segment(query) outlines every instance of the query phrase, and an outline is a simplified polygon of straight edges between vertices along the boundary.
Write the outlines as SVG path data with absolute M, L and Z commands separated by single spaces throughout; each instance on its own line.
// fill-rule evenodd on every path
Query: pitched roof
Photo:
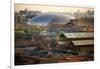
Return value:
M 94 45 L 94 40 L 78 40 L 76 41 L 72 41 L 74 45 L 80 46 L 81 45 Z
M 94 36 L 93 32 L 75 32 L 73 33 L 64 33 L 65 37 L 68 38 L 93 38 Z

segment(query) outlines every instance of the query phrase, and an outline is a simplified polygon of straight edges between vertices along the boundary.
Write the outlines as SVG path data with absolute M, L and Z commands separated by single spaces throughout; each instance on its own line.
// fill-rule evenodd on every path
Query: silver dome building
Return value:
M 41 14 L 36 16 L 31 19 L 28 23 L 30 25 L 38 25 L 43 26 L 41 25 L 45 26 L 43 25 L 56 24 L 65 24 L 69 22 L 71 20 L 76 18 L 74 17 L 69 15 L 61 14 L 42 14 L 44 13 Z
M 28 23 L 29 25 L 33 25 L 33 26 L 42 26 L 42 27 L 45 27 L 48 32 L 59 32 L 59 31 L 66 31 L 67 29 L 66 29 L 65 25 L 67 24 L 70 23 L 70 21 L 72 21 L 75 20 L 75 17 L 74 16 L 66 15 L 66 14 L 53 14 L 53 13 L 52 14 L 49 13 L 49 14 L 48 13 L 45 13 L 45 14 L 42 13 L 42 14 L 38 15 L 32 18 Z M 68 31 L 70 31 L 69 29 Z M 71 23 L 73 23 L 71 22 Z

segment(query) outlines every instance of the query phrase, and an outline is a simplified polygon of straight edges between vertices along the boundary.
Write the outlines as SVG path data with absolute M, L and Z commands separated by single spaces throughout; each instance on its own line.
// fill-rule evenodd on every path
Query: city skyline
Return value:
M 32 4 L 15 4 L 15 11 L 18 12 L 21 10 L 25 10 L 26 9 L 34 11 L 48 12 L 59 12 L 63 13 L 72 12 L 70 13 L 77 12 L 79 10 L 81 12 L 86 12 L 87 10 L 94 11 L 94 9 L 93 8 L 89 8 L 83 7 L 85 8 L 81 7 L 68 7 L 66 6 L 67 7 L 63 6 L 58 7 L 60 6 L 47 5 L 40 5 L 36 4 L 38 5 Z
M 45 5 L 19 4 L 15 4 L 15 11 L 14 15 L 15 23 L 14 27 L 15 41 L 15 47 L 14 45 L 15 51 L 15 65 L 19 65 L 40 64 L 56 63 L 69 62 L 77 62 L 90 61 L 94 61 L 94 10 L 93 8 L 89 8 L 83 7 L 85 8 L 79 7 L 70 7 L 49 5 Z M 18 11 L 20 12 L 17 12 Z M 52 13 L 54 14 L 51 14 Z

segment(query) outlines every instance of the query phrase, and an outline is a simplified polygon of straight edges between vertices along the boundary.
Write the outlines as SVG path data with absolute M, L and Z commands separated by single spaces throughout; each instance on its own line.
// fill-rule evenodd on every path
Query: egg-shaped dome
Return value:
M 74 19 L 70 16 L 68 16 L 60 14 L 41 14 L 39 15 L 38 15 L 32 18 L 28 23 L 28 24 L 33 25 L 47 25 L 51 23 L 55 23 L 56 25 L 56 23 L 63 24 L 67 24 L 65 23 L 69 22 L 69 21 L 71 18 Z

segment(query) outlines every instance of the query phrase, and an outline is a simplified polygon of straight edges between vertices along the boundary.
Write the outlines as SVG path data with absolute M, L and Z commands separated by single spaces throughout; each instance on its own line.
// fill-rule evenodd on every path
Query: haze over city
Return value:
M 89 61 L 93 61 L 94 59 L 94 9 L 85 7 L 84 8 L 80 7 L 68 7 L 62 6 L 46 5 L 20 4 L 15 4 L 14 14 L 15 24 L 14 34 L 15 34 L 15 56 L 15 65 L 20 65 L 39 64 L 55 63 L 70 62 L 78 62 Z
M 33 4 L 35 5 L 31 4 L 15 4 L 15 11 L 20 12 L 18 11 L 26 9 L 35 11 L 48 12 L 65 12 L 63 13 L 68 12 L 77 12 L 79 10 L 81 12 L 87 12 L 85 11 L 89 10 L 93 11 L 93 8 L 89 8 L 83 7 L 84 8 L 78 7 L 69 7 L 65 6 L 67 7 L 63 6 L 58 6 L 48 5 L 44 6 L 46 5 L 37 5 Z

